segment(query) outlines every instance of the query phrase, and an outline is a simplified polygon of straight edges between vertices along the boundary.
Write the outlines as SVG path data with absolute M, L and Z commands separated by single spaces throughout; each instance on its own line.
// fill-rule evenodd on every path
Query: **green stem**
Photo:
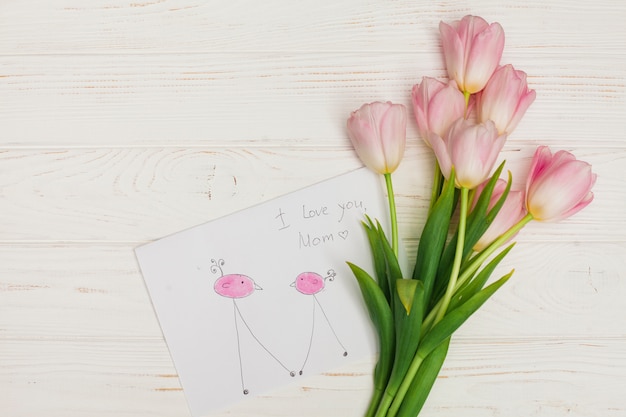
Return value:
M 451 273 L 445 293 L 435 319 L 435 323 L 439 322 L 445 315 L 456 286 L 459 275 L 461 263 L 463 256 L 468 206 L 469 189 L 462 187 L 461 190 L 460 215 L 459 220 L 457 244 Z
M 374 417 L 376 414 L 377 409 L 379 408 L 379 404 L 383 395 L 384 391 L 384 389 L 375 388 L 374 392 L 370 401 L 370 402 L 369 406 L 365 415 L 365 417 Z
M 437 316 L 437 322 L 443 317 L 450 301 L 459 274 L 465 236 L 466 220 L 467 215 L 469 190 L 463 187 L 461 190 L 461 201 L 459 227 L 457 246 L 451 275 L 443 302 L 439 309 L 441 317 Z M 424 359 L 418 350 L 413 359 L 397 392 L 393 401 L 386 414 L 380 414 L 381 409 L 377 415 L 389 417 L 394 417 L 398 411 L 403 400 L 420 366 Z
M 395 417 L 410 386 L 416 374 L 424 359 L 420 354 L 419 350 L 414 357 L 407 372 L 405 377 L 402 382 L 389 408 L 385 414 L 381 414 L 381 416 L 388 417 Z
M 486 248 L 470 261 L 469 265 L 464 270 L 458 279 L 453 293 L 457 291 L 478 269 L 486 259 L 518 232 L 528 223 L 534 218 L 531 214 L 528 214 L 495 240 Z M 436 312 L 440 309 L 442 300 L 440 300 L 430 312 L 423 322 L 422 327 L 422 334 L 426 333 L 434 321 Z
M 385 173 L 384 176 L 386 184 L 389 204 L 391 225 L 392 231 L 392 248 L 395 255 L 398 256 L 398 230 L 396 210 L 395 197 L 392 184 L 391 173 Z
M 532 214 L 528 213 L 518 222 L 495 240 L 486 248 L 470 261 L 469 265 L 463 272 L 457 285 L 460 286 L 477 271 L 484 261 L 500 247 L 519 231 L 528 223 L 534 219 Z
M 384 395 L 385 396 L 383 396 L 376 414 L 375 413 L 375 417 L 385 417 L 387 416 L 387 412 L 394 399 L 394 396 L 390 395 L 386 390 Z

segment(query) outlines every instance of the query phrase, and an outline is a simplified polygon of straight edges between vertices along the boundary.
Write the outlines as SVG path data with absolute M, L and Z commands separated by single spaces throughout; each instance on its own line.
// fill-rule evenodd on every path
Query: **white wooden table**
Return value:
M 538 97 L 503 151 L 512 170 L 526 168 L 535 147 L 541 144 L 570 151 L 593 164 L 598 177 L 593 205 L 560 224 L 530 224 L 502 268 L 516 267 L 514 278 L 455 337 L 447 361 L 422 415 L 427 416 L 544 416 L 626 417 L 626 31 L 626 3 L 617 0 L 529 1 L 319 1 L 81 0 L 1 0 L 0 5 L 0 415 L 10 417 L 189 416 L 183 393 L 134 256 L 135 246 L 360 167 L 343 129 L 347 115 L 366 101 L 389 100 L 410 106 L 409 89 L 424 76 L 444 77 L 437 27 L 440 20 L 451 21 L 473 13 L 503 24 L 507 37 L 503 61 L 527 72 Z M 213 416 L 360 416 L 370 391 L 372 361 L 364 360 L 232 408 Z M 412 257 L 425 216 L 432 158 L 410 122 L 407 155 L 396 177 L 403 237 Z

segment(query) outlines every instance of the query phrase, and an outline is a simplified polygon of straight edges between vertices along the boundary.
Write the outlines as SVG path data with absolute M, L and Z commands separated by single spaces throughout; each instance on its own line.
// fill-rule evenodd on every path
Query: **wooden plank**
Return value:
M 550 341 L 514 340 L 495 342 L 479 340 L 467 341 L 453 341 L 447 360 L 424 410 L 424 415 L 445 417 L 460 413 L 473 417 L 511 415 L 590 416 L 600 412 L 602 416 L 617 417 L 626 412 L 622 389 L 626 381 L 626 359 L 625 338 L 588 339 L 582 338 Z M 3 387 L 3 411 L 14 417 L 38 415 L 75 417 L 80 416 L 189 416 L 177 377 L 163 344 L 157 341 L 68 341 L 34 340 L 27 343 L 4 341 L 0 346 L 0 353 L 5 360 L 0 366 L 0 383 Z M 237 405 L 209 416 L 249 416 L 286 417 L 300 414 L 356 417 L 362 415 L 371 387 L 371 362 L 367 359 L 324 374 L 295 381 L 294 385 Z
M 133 252 L 133 246 L 97 244 L 36 244 L 0 245 L 0 340 L 22 340 L 25 344 L 32 340 L 84 340 L 96 342 L 100 340 L 161 340 L 162 335 Z M 495 341 L 504 338 L 536 338 L 557 339 L 569 337 L 626 337 L 623 321 L 614 319 L 625 315 L 626 308 L 623 302 L 626 293 L 626 242 L 616 243 L 590 242 L 585 244 L 561 242 L 528 243 L 522 235 L 517 246 L 494 274 L 494 279 L 516 268 L 514 276 L 458 333 L 459 338 L 478 338 Z
M 4 57 L 0 66 L 0 120 L 3 130 L 0 148 L 42 147 L 209 146 L 220 142 L 232 146 L 255 146 L 258 142 L 280 147 L 286 143 L 307 146 L 342 146 L 346 139 L 345 125 L 348 115 L 363 103 L 378 100 L 388 100 L 405 104 L 411 112 L 410 91 L 424 76 L 441 77 L 445 76 L 439 52 L 408 49 L 402 52 L 358 53 L 244 53 L 226 52 L 193 54 L 22 55 Z M 539 142 L 555 146 L 595 146 L 599 143 L 607 146 L 624 147 L 622 132 L 626 130 L 626 120 L 622 117 L 626 110 L 626 53 L 610 53 L 602 49 L 579 51 L 524 49 L 508 60 L 528 73 L 530 86 L 537 91 L 537 99 L 508 141 L 515 144 Z M 418 137 L 413 120 L 409 124 L 409 137 Z
M 479 14 L 488 20 L 501 22 L 507 33 L 507 46 L 512 49 L 557 47 L 564 50 L 582 48 L 591 51 L 601 48 L 609 51 L 622 52 L 624 27 L 622 23 L 626 15 L 626 8 L 623 3 L 610 0 L 587 1 L 583 0 L 546 2 L 539 0 L 516 2 L 477 1 L 461 4 L 442 2 L 431 4 L 407 1 L 380 4 L 376 2 L 359 3 L 357 8 L 352 2 L 317 1 L 314 6 L 297 5 L 287 0 L 276 0 L 266 3 L 183 0 L 156 0 L 148 1 L 104 0 L 85 2 L 78 0 L 50 1 L 42 0 L 23 0 L 18 7 L 10 3 L 2 3 L 0 10 L 3 20 L 0 33 L 0 54 L 67 53 L 135 53 L 161 51 L 185 52 L 212 51 L 411 51 L 435 48 L 439 22 L 456 20 L 467 14 Z
M 3 170 L 2 185 L 3 214 L 0 218 L 0 241 L 132 241 L 137 243 L 161 237 L 253 205 L 354 169 L 361 165 L 346 140 L 342 148 L 277 147 L 263 148 L 113 148 L 41 150 L 6 150 L 0 153 L 0 164 Z M 625 186 L 622 172 L 626 151 L 621 148 L 576 148 L 572 150 L 579 158 L 591 162 L 600 177 L 595 187 L 597 202 L 572 218 L 560 223 L 529 226 L 524 239 L 538 241 L 550 240 L 571 241 L 625 241 L 626 225 L 622 213 L 626 211 Z M 425 220 L 431 180 L 432 154 L 422 143 L 413 141 L 395 178 L 403 237 L 415 239 Z M 535 149 L 534 145 L 506 149 L 502 156 L 516 175 L 516 186 L 523 187 L 525 174 Z
M 2 302 L 0 317 L 0 335 L 4 337 L 36 340 L 41 339 L 61 340 L 86 338 L 100 340 L 114 338 L 151 339 L 161 340 L 162 334 L 131 247 L 78 245 L 42 245 L 10 246 L 6 245 L 0 250 L 2 267 L 0 290 Z
M 409 89 L 424 76 L 445 76 L 436 25 L 472 13 L 503 24 L 507 37 L 503 61 L 526 71 L 538 97 L 503 152 L 519 186 L 537 144 L 567 149 L 592 163 L 598 175 L 595 203 L 575 217 L 559 224 L 530 224 L 519 236 L 520 242 L 494 275 L 516 268 L 515 277 L 460 329 L 423 415 L 442 417 L 625 416 L 626 335 L 623 324 L 626 290 L 625 158 L 626 104 L 626 3 L 609 0 L 558 0 L 442 2 L 341 2 L 321 0 L 311 7 L 287 0 L 266 2 L 177 0 L 25 0 L 0 3 L 0 354 L 0 411 L 9 417 L 189 416 L 182 392 L 132 250 L 136 245 L 238 210 L 361 166 L 348 142 L 344 124 L 349 113 L 366 101 L 390 100 L 410 106 Z M 371 388 L 372 361 L 364 360 L 213 415 L 217 416 L 360 416 Z M 426 213 L 432 158 L 410 121 L 408 154 L 396 177 L 402 234 L 412 257 Z
M 113 342 L 102 340 L 33 340 L 27 341 L 1 341 L 0 354 L 4 359 L 0 369 L 0 386 L 4 387 L 0 398 L 0 403 L 4 415 L 15 417 L 39 415 L 56 416 L 102 416 L 106 415 L 135 416 L 189 416 L 184 397 L 176 372 L 172 364 L 165 344 L 157 340 L 140 341 L 134 338 L 130 343 L 123 340 Z
M 528 340 L 519 342 L 489 343 L 452 343 L 447 361 L 424 409 L 424 415 L 452 416 L 462 412 L 465 417 L 493 417 L 505 415 L 518 417 L 534 415 L 559 416 L 590 416 L 597 415 L 617 417 L 626 413 L 626 404 L 621 393 L 624 385 L 624 371 L 621 367 L 619 358 L 626 353 L 624 339 L 609 340 L 559 340 L 549 343 Z

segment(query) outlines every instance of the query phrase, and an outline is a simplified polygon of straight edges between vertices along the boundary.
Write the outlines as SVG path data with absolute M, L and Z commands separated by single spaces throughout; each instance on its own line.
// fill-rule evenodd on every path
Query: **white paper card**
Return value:
M 356 281 L 345 261 L 349 261 L 373 272 L 370 249 L 361 223 L 367 215 L 387 225 L 388 211 L 379 176 L 363 168 L 136 248 L 138 260 L 157 315 L 193 416 L 197 417 L 270 390 L 375 354 L 376 339 Z

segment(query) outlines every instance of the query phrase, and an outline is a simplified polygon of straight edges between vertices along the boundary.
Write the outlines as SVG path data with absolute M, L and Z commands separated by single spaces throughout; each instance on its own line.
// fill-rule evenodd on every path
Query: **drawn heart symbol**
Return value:
M 346 239 L 347 239 L 348 234 L 348 230 L 346 230 L 338 232 L 338 234 L 341 238 L 345 240 Z

